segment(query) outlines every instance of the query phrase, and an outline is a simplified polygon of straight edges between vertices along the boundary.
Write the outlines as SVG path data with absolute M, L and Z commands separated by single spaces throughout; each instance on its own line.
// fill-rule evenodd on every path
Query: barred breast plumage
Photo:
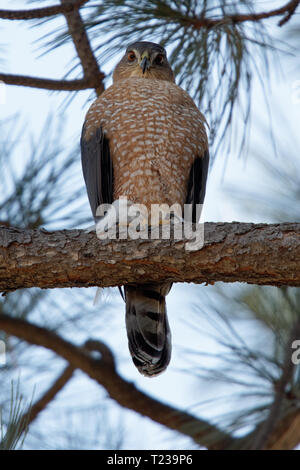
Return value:
M 160 80 L 148 80 L 133 77 L 121 81 L 107 89 L 92 105 L 86 117 L 85 139 L 89 139 L 97 127 L 102 126 L 105 135 L 109 141 L 111 155 L 114 171 L 114 199 L 125 196 L 134 203 L 144 203 L 149 209 L 151 204 L 165 203 L 171 205 L 175 203 L 184 204 L 186 198 L 187 184 L 191 165 L 197 155 L 202 155 L 207 146 L 207 138 L 205 130 L 205 119 L 187 93 L 172 82 Z

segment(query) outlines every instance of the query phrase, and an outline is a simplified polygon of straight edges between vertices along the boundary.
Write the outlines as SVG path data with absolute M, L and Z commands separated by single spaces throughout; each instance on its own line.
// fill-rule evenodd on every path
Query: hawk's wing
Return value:
M 104 135 L 104 133 L 101 127 L 97 128 L 87 141 L 85 137 L 85 125 L 83 128 L 81 139 L 81 149 L 82 167 L 89 200 L 92 212 L 95 219 L 97 209 L 100 204 L 111 204 L 113 201 L 113 170 L 112 161 L 110 156 L 109 143 L 108 139 Z
M 207 178 L 209 162 L 209 151 L 206 149 L 202 157 L 196 157 L 191 167 L 189 176 L 186 204 L 192 204 L 192 210 L 191 214 L 193 224 L 198 222 L 197 212 L 196 210 L 197 204 L 203 204 L 205 196 Z M 202 213 L 200 211 L 199 215 Z

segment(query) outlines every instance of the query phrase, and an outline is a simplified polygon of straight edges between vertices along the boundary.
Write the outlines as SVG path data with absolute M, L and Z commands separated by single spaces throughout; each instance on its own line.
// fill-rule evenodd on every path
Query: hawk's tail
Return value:
M 157 285 L 151 284 L 136 286 L 125 286 L 126 313 L 126 323 L 129 347 L 130 352 L 134 363 L 141 374 L 149 377 L 157 375 L 166 369 L 170 361 L 171 355 L 171 334 L 167 317 L 165 297 L 168 293 L 171 287 L 171 283 Z

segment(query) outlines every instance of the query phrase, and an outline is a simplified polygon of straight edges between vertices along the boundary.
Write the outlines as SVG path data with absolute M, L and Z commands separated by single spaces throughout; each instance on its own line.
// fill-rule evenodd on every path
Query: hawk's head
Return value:
M 168 62 L 165 49 L 158 44 L 147 42 L 135 42 L 127 47 L 125 54 L 114 70 L 113 77 L 114 82 L 123 79 L 131 77 L 136 77 L 158 79 L 175 82 L 174 74 Z

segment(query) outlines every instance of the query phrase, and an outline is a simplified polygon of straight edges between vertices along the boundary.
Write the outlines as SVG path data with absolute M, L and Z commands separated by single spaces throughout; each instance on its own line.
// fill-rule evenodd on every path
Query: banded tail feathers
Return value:
M 158 375 L 166 369 L 170 361 L 171 355 L 171 334 L 168 322 L 167 316 L 165 296 L 169 293 L 172 283 L 165 283 L 163 284 L 150 284 L 131 286 L 125 286 L 126 316 L 126 324 L 129 348 L 133 361 L 141 374 L 150 377 Z

